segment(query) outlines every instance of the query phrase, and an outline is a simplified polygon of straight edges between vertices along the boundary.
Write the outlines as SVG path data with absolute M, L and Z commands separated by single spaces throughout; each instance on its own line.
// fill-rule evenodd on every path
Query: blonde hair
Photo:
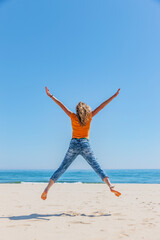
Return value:
M 76 106 L 76 111 L 78 119 L 79 122 L 81 126 L 85 126 L 88 122 L 91 116 L 91 111 L 92 111 L 91 107 L 86 104 L 82 102 L 79 102 Z

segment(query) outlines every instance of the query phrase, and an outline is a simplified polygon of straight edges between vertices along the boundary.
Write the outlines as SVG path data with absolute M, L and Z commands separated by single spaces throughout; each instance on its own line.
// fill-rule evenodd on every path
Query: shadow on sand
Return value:
M 111 216 L 111 214 L 101 214 L 97 215 L 91 214 L 87 215 L 89 214 L 72 213 L 71 214 L 67 213 L 51 214 L 39 214 L 33 213 L 35 214 L 25 215 L 18 216 L 4 217 L 0 217 L 0 219 L 5 218 L 7 218 L 11 220 L 27 220 L 32 219 L 47 220 L 51 220 L 47 217 L 59 217 L 63 216 L 72 217 L 80 216 L 87 217 L 98 217 Z

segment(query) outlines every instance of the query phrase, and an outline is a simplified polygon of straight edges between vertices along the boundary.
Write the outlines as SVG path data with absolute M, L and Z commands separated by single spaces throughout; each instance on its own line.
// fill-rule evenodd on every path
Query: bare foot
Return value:
M 45 191 L 44 191 L 41 196 L 41 199 L 46 200 L 47 196 L 47 192 Z
M 118 198 L 121 194 L 121 193 L 115 190 L 111 189 L 110 188 L 111 192 L 113 192 Z

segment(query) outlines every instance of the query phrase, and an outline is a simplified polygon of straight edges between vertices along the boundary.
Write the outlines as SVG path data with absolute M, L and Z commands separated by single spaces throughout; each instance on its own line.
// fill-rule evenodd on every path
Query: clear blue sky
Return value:
M 70 119 L 60 107 L 45 94 L 45 85 L 49 88 L 50 92 L 71 110 L 75 113 L 75 106 L 80 101 L 87 103 L 93 109 L 110 97 L 121 87 L 120 94 L 115 99 L 92 119 L 90 133 L 90 143 L 98 161 L 103 168 L 160 168 L 160 38 L 160 1 L 156 0 L 124 0 L 118 1 L 100 0 L 56 0 L 35 1 L 29 0 L 0 0 L 0 7 L 0 169 L 51 169 L 57 168 L 63 159 L 68 148 L 72 133 L 71 123 Z M 83 157 L 79 156 L 69 169 L 90 169 Z

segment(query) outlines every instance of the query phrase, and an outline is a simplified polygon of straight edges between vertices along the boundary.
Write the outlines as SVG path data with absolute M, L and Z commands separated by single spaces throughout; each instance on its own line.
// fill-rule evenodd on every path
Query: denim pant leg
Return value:
M 62 162 L 58 169 L 54 172 L 50 179 L 52 179 L 55 183 L 59 177 L 65 172 L 70 165 L 75 159 L 78 155 L 79 154 L 77 150 L 76 152 L 76 148 L 74 147 L 72 143 L 70 143 L 70 145 Z
M 107 177 L 96 160 L 95 156 L 91 148 L 89 141 L 88 142 L 84 142 L 82 145 L 82 147 L 81 154 L 84 158 L 90 165 L 93 169 L 100 177 L 102 180 L 106 177 Z

